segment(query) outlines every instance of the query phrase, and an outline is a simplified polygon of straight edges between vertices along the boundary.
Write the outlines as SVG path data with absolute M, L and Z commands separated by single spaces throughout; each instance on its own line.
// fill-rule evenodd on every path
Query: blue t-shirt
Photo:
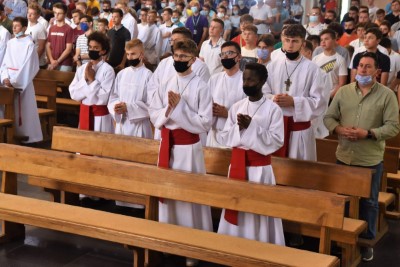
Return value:
M 187 28 L 192 32 L 193 38 L 197 45 L 199 45 L 199 43 L 203 34 L 204 28 L 208 28 L 208 21 L 206 17 L 202 15 L 195 16 L 193 15 L 188 18 L 186 22 L 186 28 Z

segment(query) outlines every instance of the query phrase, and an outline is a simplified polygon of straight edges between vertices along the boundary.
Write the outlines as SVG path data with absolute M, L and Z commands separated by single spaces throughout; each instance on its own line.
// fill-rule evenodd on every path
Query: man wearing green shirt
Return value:
M 1 25 L 5 28 L 11 33 L 9 34 L 13 34 L 12 27 L 12 20 L 11 20 L 7 17 L 5 12 L 4 9 L 4 5 L 2 4 L 0 4 L 0 25 Z
M 374 239 L 376 235 L 376 220 L 378 213 L 378 197 L 380 184 L 380 180 L 383 170 L 383 160 L 385 145 L 385 140 L 397 135 L 399 131 L 399 112 L 397 99 L 393 91 L 379 83 L 375 82 L 378 70 L 378 62 L 375 53 L 366 52 L 361 57 L 357 69 L 356 82 L 341 87 L 333 99 L 324 118 L 325 125 L 331 133 L 334 132 L 339 136 L 339 144 L 336 152 L 336 156 L 339 164 L 371 168 L 375 171 L 372 178 L 371 191 L 371 195 L 369 199 L 361 199 L 360 204 L 360 219 L 365 220 L 368 224 L 367 232 L 362 237 L 368 239 Z M 363 248 L 362 252 L 364 261 L 369 261 L 373 259 L 373 248 Z

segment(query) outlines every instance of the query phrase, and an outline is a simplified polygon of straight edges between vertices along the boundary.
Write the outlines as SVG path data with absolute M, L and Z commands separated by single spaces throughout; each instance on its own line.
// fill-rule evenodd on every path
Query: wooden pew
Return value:
M 340 243 L 343 248 L 343 261 L 346 265 L 361 261 L 356 247 L 358 236 L 366 227 L 366 223 L 358 219 L 358 197 L 369 197 L 371 177 L 371 171 L 367 169 L 350 167 L 333 164 L 318 163 L 278 158 L 273 157 L 272 163 L 274 170 L 277 184 L 331 192 L 351 196 L 351 210 L 352 218 L 345 218 L 344 228 L 339 231 L 332 231 L 332 239 Z M 158 156 L 159 142 L 152 140 L 119 135 L 85 131 L 62 127 L 55 127 L 52 142 L 52 149 L 71 152 L 79 152 L 84 154 L 148 164 L 156 166 Z M 37 177 L 29 177 L 29 183 L 33 185 L 95 196 L 140 204 L 146 206 L 145 217 L 151 219 L 156 219 L 157 211 L 153 209 L 147 197 L 140 195 L 125 195 L 109 189 L 96 189 L 86 188 L 76 184 L 56 182 L 51 180 Z M 206 169 L 207 173 L 226 177 L 230 159 L 230 150 L 226 149 L 206 148 L 204 150 Z M 319 232 L 317 228 L 306 226 L 300 229 L 292 224 L 286 223 L 287 229 L 293 232 L 301 231 L 305 235 L 319 237 Z M 61 196 L 63 202 L 68 195 L 64 191 Z M 349 173 L 352 173 L 351 179 L 347 178 Z
M 107 188 L 125 193 L 144 194 L 154 197 L 160 197 L 266 215 L 320 227 L 320 253 L 329 253 L 330 243 L 330 230 L 342 228 L 345 197 L 330 193 L 277 186 L 270 186 L 223 179 L 212 175 L 194 174 L 163 169 L 148 165 L 103 158 L 3 144 L 0 144 L 0 168 L 3 172 L 2 188 L 16 188 L 16 173 L 39 176 L 58 181 L 69 182 L 95 188 Z M 9 221 L 2 228 L 5 237 L 16 234 L 10 230 L 10 226 L 17 225 L 9 222 L 17 222 L 116 242 L 233 266 L 339 266 L 339 260 L 335 257 L 233 237 L 140 219 L 77 207 L 5 194 L 0 194 L 0 218 Z M 12 194 L 16 192 L 12 190 L 2 190 Z
M 0 105 L 3 106 L 4 110 L 4 118 L 0 118 L 0 130 L 1 142 L 10 143 L 14 143 L 14 89 L 12 88 L 0 86 Z
M 69 92 L 69 86 L 74 78 L 75 72 L 65 72 L 54 70 L 42 70 L 41 68 L 35 78 L 50 80 L 53 80 L 57 82 L 58 92 L 56 100 L 58 110 L 60 114 L 66 114 L 59 117 L 59 121 L 64 122 L 62 123 L 73 121 L 74 126 L 77 126 L 77 118 L 79 115 L 80 107 L 80 103 L 76 101 L 71 99 Z M 46 98 L 42 96 L 38 96 L 37 99 L 38 104 L 46 102 Z M 67 114 L 68 119 L 64 118 Z
M 38 107 L 38 111 L 42 126 L 43 137 L 45 141 L 47 140 L 51 140 L 53 127 L 56 125 L 57 117 L 57 106 L 56 102 L 57 92 L 57 81 L 44 79 L 34 78 L 33 82 L 34 84 L 36 98 L 41 97 L 46 101 L 44 103 L 40 103 L 40 106 Z
M 395 148 L 390 147 L 386 147 L 384 157 L 384 173 L 382 179 L 381 187 L 381 191 L 379 194 L 379 210 L 378 225 L 377 234 L 376 238 L 372 241 L 362 240 L 362 243 L 368 245 L 372 246 L 383 237 L 384 234 L 388 231 L 388 227 L 386 219 L 387 208 L 395 199 L 394 195 L 386 192 L 386 177 L 387 173 L 391 173 L 396 169 L 398 169 L 398 161 L 400 150 Z M 338 140 L 334 137 L 330 137 L 327 139 L 317 139 L 317 155 L 318 161 L 324 162 L 328 162 L 332 163 L 336 162 L 336 158 L 335 154 L 338 143 Z

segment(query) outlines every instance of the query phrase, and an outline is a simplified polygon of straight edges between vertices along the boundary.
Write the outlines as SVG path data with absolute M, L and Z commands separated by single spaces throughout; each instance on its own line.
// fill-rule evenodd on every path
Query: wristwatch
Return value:
M 373 139 L 373 135 L 371 131 L 369 130 L 368 129 L 367 139 Z

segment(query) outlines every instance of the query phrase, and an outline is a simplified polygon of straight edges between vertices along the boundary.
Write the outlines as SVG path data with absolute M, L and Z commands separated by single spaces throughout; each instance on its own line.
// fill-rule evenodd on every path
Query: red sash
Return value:
M 163 127 L 161 131 L 161 141 L 158 162 L 158 166 L 164 168 L 169 168 L 170 152 L 173 145 L 189 145 L 194 144 L 200 141 L 199 135 L 191 133 L 183 129 L 179 129 L 171 130 L 165 127 Z M 163 203 L 163 199 L 161 198 L 158 200 Z
M 289 144 L 291 132 L 305 130 L 311 127 L 311 125 L 310 121 L 302 122 L 295 122 L 293 121 L 293 117 L 290 117 L 284 116 L 284 144 L 280 149 L 273 153 L 274 156 L 283 157 L 288 157 L 289 151 Z
M 233 148 L 230 164 L 229 180 L 230 179 L 246 181 L 247 179 L 246 170 L 246 166 L 266 166 L 271 164 L 271 155 L 263 155 L 252 150 L 246 150 L 238 148 Z M 238 211 L 226 209 L 224 219 L 232 224 L 237 225 L 238 223 Z
M 88 106 L 88 105 L 81 104 L 80 106 L 79 125 L 79 129 L 84 130 L 94 130 L 94 117 L 97 116 L 104 116 L 109 114 L 108 110 L 107 105 L 92 105 Z

